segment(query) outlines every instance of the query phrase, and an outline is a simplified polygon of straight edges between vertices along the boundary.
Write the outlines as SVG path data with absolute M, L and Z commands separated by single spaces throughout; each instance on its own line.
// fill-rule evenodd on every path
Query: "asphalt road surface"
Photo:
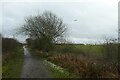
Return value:
M 24 61 L 22 71 L 21 78 L 50 78 L 50 73 L 46 68 L 42 62 L 42 61 L 35 59 L 32 57 L 26 47 L 24 45 L 23 49 L 24 47 Z

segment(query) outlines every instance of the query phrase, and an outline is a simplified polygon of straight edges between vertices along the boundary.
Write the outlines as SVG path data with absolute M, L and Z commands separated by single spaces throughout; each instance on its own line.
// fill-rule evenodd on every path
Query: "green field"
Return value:
M 102 45 L 77 45 L 79 44 L 75 45 L 77 44 L 69 45 L 65 44 L 67 45 L 56 45 L 55 47 L 55 51 L 63 53 L 72 53 L 77 54 L 90 55 L 94 55 L 101 56 L 103 53 L 104 49 Z

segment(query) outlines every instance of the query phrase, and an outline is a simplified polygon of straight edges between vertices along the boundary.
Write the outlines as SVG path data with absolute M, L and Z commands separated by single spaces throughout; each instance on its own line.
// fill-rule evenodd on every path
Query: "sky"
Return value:
M 118 36 L 118 1 L 120 0 L 78 0 L 75 1 L 71 0 L 62 1 L 64 0 L 59 1 L 55 0 L 50 1 L 46 0 L 42 1 L 43 0 L 34 0 L 36 1 L 28 0 L 30 1 L 26 0 L 5 0 L 0 2 L 0 12 L 1 10 L 0 17 L 0 31 L 4 37 L 14 37 L 18 40 L 22 42 L 24 42 L 27 37 L 22 35 L 15 35 L 16 29 L 20 27 L 24 24 L 24 21 L 26 17 L 43 13 L 43 12 L 48 10 L 55 14 L 60 18 L 63 19 L 64 23 L 68 24 L 67 25 L 67 29 L 66 37 L 67 41 L 74 43 L 102 43 L 100 42 L 104 41 L 105 37 L 110 38 L 117 38 Z

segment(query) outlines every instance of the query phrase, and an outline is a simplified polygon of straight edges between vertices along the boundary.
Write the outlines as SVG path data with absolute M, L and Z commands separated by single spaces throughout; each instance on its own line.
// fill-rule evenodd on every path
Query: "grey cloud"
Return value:
M 11 32 L 10 34 L 9 32 L 14 29 L 18 27 L 24 23 L 25 16 L 26 17 L 32 15 L 37 15 L 35 14 L 41 13 L 46 10 L 49 10 L 54 13 L 59 17 L 63 19 L 66 24 L 67 22 L 68 26 L 68 30 L 67 35 L 68 33 L 68 39 L 71 41 L 79 43 L 79 42 L 96 41 L 99 39 L 103 40 L 103 36 L 110 36 L 117 37 L 117 27 L 118 29 L 117 22 L 117 6 L 113 4 L 113 5 L 102 4 L 100 3 L 94 2 L 96 3 L 92 2 L 70 3 L 65 2 L 59 3 L 55 3 L 49 2 L 41 3 L 37 2 L 32 3 L 28 2 L 30 3 L 4 3 L 3 18 L 3 31 L 5 35 L 10 36 L 14 33 Z M 73 21 L 76 19 L 77 19 L 77 21 Z M 18 39 L 20 39 L 19 37 Z M 21 40 L 23 40 L 22 38 Z

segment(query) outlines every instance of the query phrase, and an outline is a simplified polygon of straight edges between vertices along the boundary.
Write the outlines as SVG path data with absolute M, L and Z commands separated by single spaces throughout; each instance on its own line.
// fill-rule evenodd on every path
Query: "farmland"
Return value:
M 49 61 L 59 66 L 68 70 L 68 72 L 76 75 L 76 77 L 85 78 L 85 77 L 88 78 L 92 77 L 97 78 L 117 78 L 118 76 L 117 67 L 116 63 L 117 65 L 117 58 L 112 60 L 112 57 L 110 61 L 107 61 L 107 58 L 104 57 L 110 57 L 104 52 L 106 52 L 106 48 L 102 45 L 82 45 L 78 44 L 80 45 L 72 44 L 61 44 L 57 45 L 59 44 L 56 45 L 55 46 L 54 50 L 53 50 L 48 53 L 42 52 L 38 50 L 33 50 L 36 51 L 33 55 L 36 56 L 41 59 L 41 57 L 42 57 L 44 61 L 44 59 Z M 110 55 L 117 57 L 118 56 L 111 53 Z M 116 47 L 112 47 L 114 51 L 114 52 L 118 52 L 114 50 L 114 48 L 117 48 L 117 45 Z M 59 77 L 61 76 L 56 76 Z
M 59 45 L 57 45 L 55 46 L 55 50 L 61 52 L 66 52 L 78 54 L 91 53 L 92 54 L 93 53 L 97 55 L 101 55 L 103 50 L 103 46 L 101 45 L 88 45 L 74 44 L 69 44 L 63 45 L 65 44 L 61 45 L 63 44 Z

